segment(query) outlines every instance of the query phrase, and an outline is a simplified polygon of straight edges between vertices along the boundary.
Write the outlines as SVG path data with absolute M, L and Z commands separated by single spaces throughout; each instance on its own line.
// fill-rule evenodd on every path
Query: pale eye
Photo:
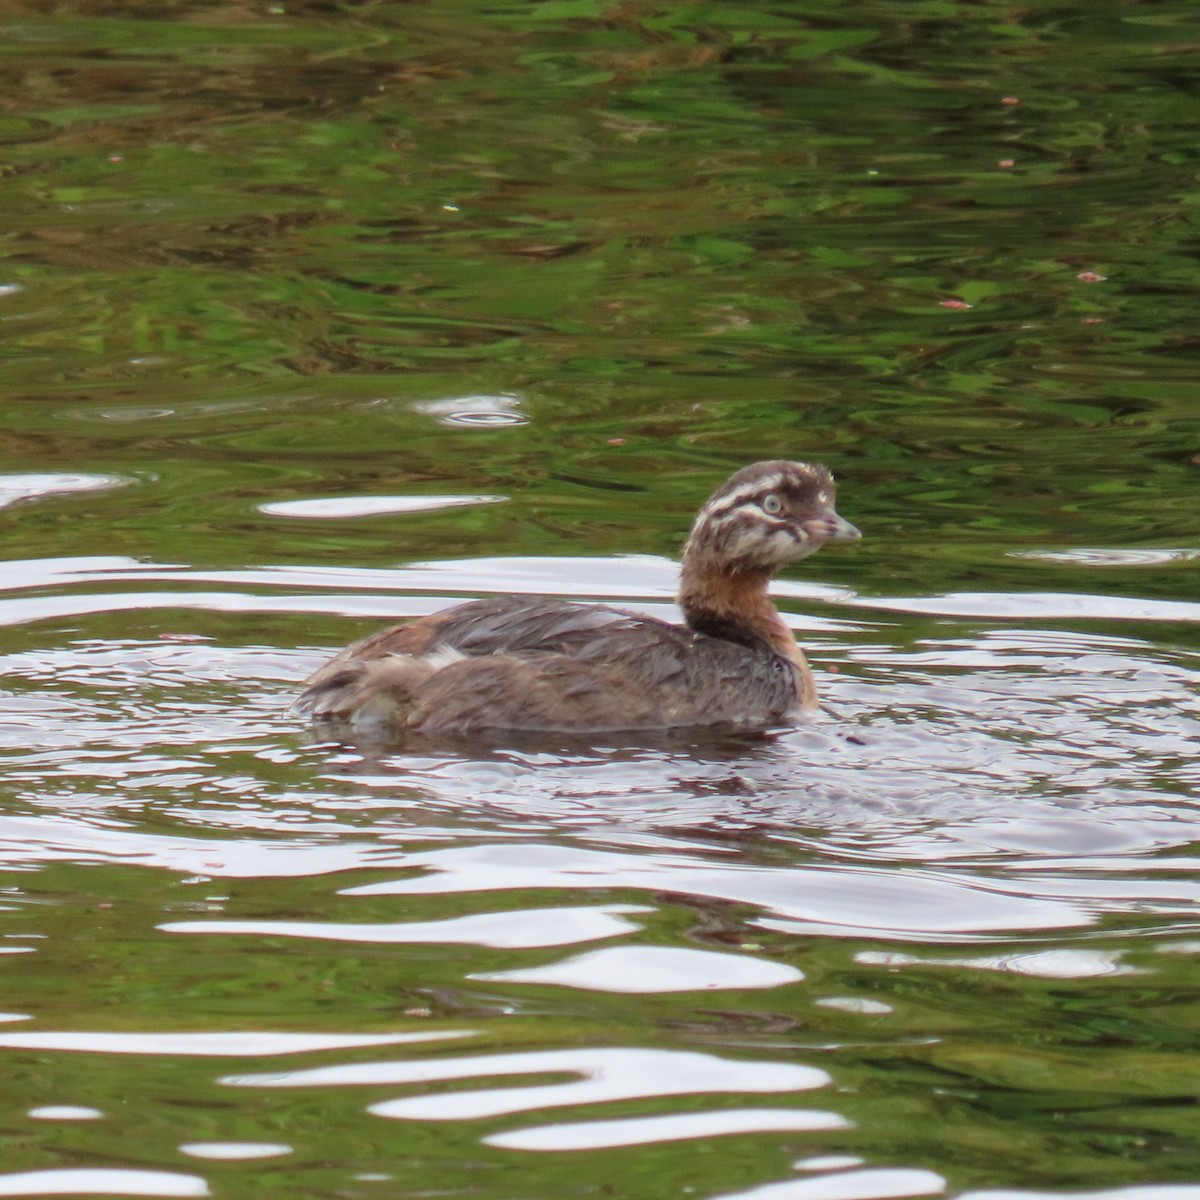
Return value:
M 783 503 L 778 495 L 773 493 L 767 495 L 762 502 L 762 507 L 763 511 L 770 515 L 777 515 L 783 510 Z

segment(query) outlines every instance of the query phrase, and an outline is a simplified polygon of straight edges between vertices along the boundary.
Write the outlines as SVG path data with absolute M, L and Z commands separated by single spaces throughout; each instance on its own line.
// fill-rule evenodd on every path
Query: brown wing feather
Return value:
M 389 627 L 379 631 L 349 645 L 335 655 L 326 666 L 349 661 L 399 655 L 419 656 L 425 654 L 437 643 L 439 631 L 456 608 Z
M 460 660 L 439 671 L 415 691 L 416 702 L 406 724 L 424 733 L 470 732 L 488 728 L 596 731 L 670 724 L 656 708 L 654 697 L 613 671 L 558 655 L 523 658 L 501 655 Z
M 765 724 L 782 718 L 797 698 L 791 668 L 765 645 L 749 646 L 707 636 L 642 615 L 606 606 L 512 596 L 464 604 L 401 626 L 391 627 L 352 645 L 311 676 L 298 704 L 318 718 L 405 724 L 426 732 L 467 731 L 490 728 L 596 731 L 706 724 Z
M 656 619 L 603 605 L 567 602 L 527 596 L 506 596 L 458 606 L 437 615 L 443 619 L 434 642 L 471 656 L 537 651 L 577 655 L 606 634 L 627 633 L 642 629 L 652 630 L 659 636 L 682 632 L 678 628 Z

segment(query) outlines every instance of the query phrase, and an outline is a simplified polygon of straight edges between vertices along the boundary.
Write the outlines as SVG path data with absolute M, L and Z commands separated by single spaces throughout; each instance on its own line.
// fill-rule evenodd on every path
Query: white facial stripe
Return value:
M 789 470 L 772 472 L 740 483 L 734 488 L 710 500 L 700 511 L 700 518 L 716 517 L 751 502 L 760 503 L 770 493 L 782 490 L 786 492 L 789 485 L 822 483 L 829 479 L 827 472 L 813 468 L 806 464 L 793 464 Z M 822 487 L 816 499 L 825 507 L 833 504 L 832 488 Z
M 716 530 L 733 522 L 754 521 L 764 525 L 779 527 L 784 523 L 779 516 L 767 514 L 756 506 L 747 505 L 740 508 L 725 512 L 709 520 L 705 523 Z
M 728 555 L 732 559 L 750 556 L 756 559 L 760 557 L 764 548 L 764 543 L 762 538 L 756 530 L 746 529 L 739 533 L 732 541 L 728 548 Z
M 798 537 L 794 537 L 790 532 L 780 531 L 772 535 L 770 542 L 770 548 L 773 556 L 776 560 L 791 557 L 797 552 L 797 546 L 806 544 L 809 539 L 803 531 L 797 531 Z
M 701 516 L 715 516 L 755 499 L 781 487 L 785 481 L 785 477 L 778 472 L 753 482 L 743 483 L 733 490 L 709 502 L 701 511 Z
M 758 528 L 742 528 L 723 550 L 731 560 L 741 559 L 768 565 L 789 561 L 807 552 L 808 536 L 804 531 L 778 528 L 765 537 Z

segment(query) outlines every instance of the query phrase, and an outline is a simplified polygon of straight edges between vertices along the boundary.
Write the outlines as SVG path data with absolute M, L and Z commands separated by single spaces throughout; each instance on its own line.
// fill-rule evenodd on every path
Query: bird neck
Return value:
M 794 673 L 800 707 L 809 708 L 815 706 L 815 690 L 809 666 L 793 635 L 769 597 L 768 586 L 774 574 L 768 570 L 731 571 L 685 556 L 681 574 L 679 603 L 689 627 L 698 633 L 744 644 L 764 644 L 790 664 Z
M 688 625 L 699 632 L 740 642 L 761 641 L 772 643 L 783 623 L 768 594 L 771 573 L 767 571 L 733 571 L 685 559 L 681 574 L 679 601 Z
M 767 591 L 772 575 L 768 570 L 733 571 L 708 563 L 690 562 L 685 558 L 679 582 L 679 605 L 688 624 L 698 632 L 733 642 L 766 642 L 777 654 L 785 653 L 784 646 L 794 646 L 796 640 L 773 604 Z

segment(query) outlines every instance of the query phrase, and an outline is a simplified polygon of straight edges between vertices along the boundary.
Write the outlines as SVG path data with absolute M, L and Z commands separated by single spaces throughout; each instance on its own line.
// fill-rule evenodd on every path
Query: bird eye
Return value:
M 762 507 L 763 511 L 770 515 L 777 515 L 782 511 L 783 507 L 782 501 L 777 494 L 771 493 L 766 496 L 762 502 Z

